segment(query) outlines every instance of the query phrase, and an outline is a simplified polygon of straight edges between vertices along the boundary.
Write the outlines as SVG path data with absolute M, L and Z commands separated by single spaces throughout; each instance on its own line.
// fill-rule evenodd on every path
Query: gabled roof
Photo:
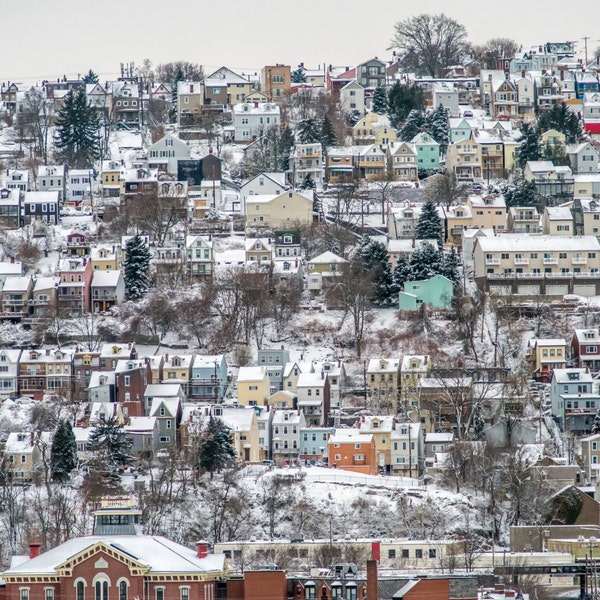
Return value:
M 330 251 L 327 251 L 319 255 L 308 261 L 308 264 L 329 264 L 336 263 L 340 264 L 349 263 L 346 259 L 337 255 Z

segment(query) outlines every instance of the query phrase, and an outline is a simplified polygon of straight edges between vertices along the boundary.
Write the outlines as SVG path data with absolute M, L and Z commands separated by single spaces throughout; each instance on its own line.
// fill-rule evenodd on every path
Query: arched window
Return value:
M 104 580 L 100 581 L 101 580 L 95 582 L 95 600 L 108 600 L 108 581 Z
M 119 600 L 127 600 L 128 598 L 128 582 L 125 580 L 121 580 L 119 583 Z
M 76 600 L 86 600 L 85 597 L 85 591 L 86 583 L 84 580 L 80 579 L 75 582 L 76 594 Z

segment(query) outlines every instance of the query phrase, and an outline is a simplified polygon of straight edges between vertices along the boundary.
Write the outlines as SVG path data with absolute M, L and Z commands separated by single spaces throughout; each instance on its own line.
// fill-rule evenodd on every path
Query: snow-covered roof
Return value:
M 512 235 L 508 234 L 494 237 L 482 237 L 477 239 L 477 243 L 483 252 L 514 251 L 518 252 L 523 251 L 527 252 L 562 251 L 600 251 L 600 244 L 595 236 L 577 236 L 579 237 L 546 235 L 532 236 L 526 234 L 520 235 L 516 234 Z
M 181 394 L 181 386 L 179 383 L 175 384 L 163 383 L 158 384 L 147 384 L 144 394 L 145 397 L 160 398 L 179 397 Z
M 36 277 L 35 283 L 33 291 L 35 292 L 49 290 L 55 288 L 59 285 L 60 281 L 60 277 L 56 276 L 46 276 L 44 277 Z
M 239 382 L 253 381 L 262 380 L 264 377 L 266 372 L 266 368 L 261 366 L 247 366 L 243 367 L 240 367 L 237 380 Z
M 273 420 L 273 425 L 298 424 L 301 422 L 301 413 L 297 410 L 289 409 L 287 410 L 283 409 L 279 409 L 274 411 Z
M 23 267 L 22 262 L 18 261 L 12 262 L 0 261 L 0 275 L 22 275 L 23 271 Z
M 30 286 L 31 280 L 31 276 L 24 276 L 20 277 L 7 277 L 2 288 L 2 292 L 26 292 Z
M 402 357 L 401 368 L 401 372 L 412 371 L 418 371 L 427 370 L 428 366 L 429 355 L 406 355 Z M 410 364 L 416 361 L 418 366 L 414 366 Z
M 156 416 L 159 412 L 161 406 L 164 406 L 166 410 L 169 414 L 169 416 L 174 417 L 177 415 L 178 409 L 181 403 L 180 397 L 154 397 L 152 401 L 150 412 L 150 416 Z
M 343 443 L 365 443 L 370 444 L 373 438 L 372 434 L 368 434 L 362 433 L 360 429 L 356 428 L 350 428 L 346 429 L 338 429 L 329 437 L 328 444 Z
M 547 219 L 551 221 L 573 221 L 573 216 L 569 207 L 561 206 L 547 206 L 545 209 Z
M 215 355 L 202 355 L 198 354 L 194 356 L 193 369 L 206 368 L 215 368 L 215 365 L 220 366 L 223 360 L 223 354 Z
M 256 413 L 253 407 L 243 407 L 239 406 L 234 408 L 222 407 L 220 418 L 228 428 L 234 431 L 249 431 L 252 427 L 253 418 Z
M 556 368 L 553 371 L 553 378 L 556 382 L 561 384 L 573 382 L 583 382 L 590 383 L 594 381 L 592 375 L 586 368 L 568 368 L 564 369 Z M 574 375 L 578 375 L 576 379 L 571 378 L 570 375 Z M 548 344 L 551 345 L 560 345 L 558 344 Z
M 134 416 L 130 418 L 130 422 L 124 426 L 125 431 L 129 433 L 138 432 L 150 432 L 154 430 L 156 426 L 157 422 L 156 417 Z
M 116 287 L 122 278 L 122 274 L 120 270 L 95 270 L 93 273 L 93 279 L 92 277 L 91 287 Z
M 454 432 L 431 432 L 425 434 L 425 443 L 451 443 L 454 438 Z
M 301 372 L 298 377 L 297 386 L 298 389 L 307 387 L 323 387 L 325 380 L 325 374 L 321 373 Z
M 400 364 L 400 358 L 378 359 L 374 358 L 369 360 L 367 371 L 369 373 L 375 372 L 376 373 L 393 373 L 398 371 Z
M 327 251 L 319 255 L 308 261 L 308 264 L 321 264 L 344 263 L 349 262 L 344 258 L 337 255 L 330 251 Z
M 102 386 L 107 385 L 115 385 L 116 377 L 116 373 L 113 371 L 92 371 L 88 388 L 93 388 Z
M 5 445 L 5 453 L 21 453 L 26 454 L 32 452 L 34 447 L 34 442 L 37 436 L 32 432 L 10 432 Z M 44 443 L 50 444 L 52 439 L 52 432 L 42 432 L 39 439 Z
M 126 555 L 128 559 L 132 559 L 142 564 L 152 573 L 188 573 L 221 572 L 226 569 L 225 557 L 221 554 L 209 555 L 205 558 L 198 558 L 196 552 L 161 536 L 137 535 L 139 536 L 116 535 L 114 536 L 91 536 L 71 539 L 64 543 L 41 554 L 37 557 L 13 567 L 4 572 L 5 575 L 27 575 L 31 574 L 50 575 L 56 575 L 56 567 L 72 557 L 77 555 L 99 543 L 103 544 L 113 552 L 122 553 Z

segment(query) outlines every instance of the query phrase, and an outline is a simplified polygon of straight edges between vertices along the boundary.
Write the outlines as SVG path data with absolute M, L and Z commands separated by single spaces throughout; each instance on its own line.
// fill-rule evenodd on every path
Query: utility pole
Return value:
M 588 36 L 584 36 L 582 39 L 584 40 L 585 56 L 585 61 L 584 68 L 587 68 L 588 62 L 588 40 L 591 38 Z

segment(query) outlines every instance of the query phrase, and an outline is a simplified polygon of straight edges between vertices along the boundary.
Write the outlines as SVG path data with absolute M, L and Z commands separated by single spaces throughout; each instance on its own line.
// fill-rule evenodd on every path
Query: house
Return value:
M 95 246 L 91 248 L 91 260 L 94 271 L 101 270 L 105 271 L 112 270 L 117 270 L 119 267 L 119 254 L 117 248 L 114 246 Z
M 217 406 L 212 408 L 212 415 L 221 419 L 231 433 L 237 462 L 244 462 L 257 463 L 263 458 L 259 441 L 259 432 L 257 416 L 257 412 L 254 408 L 247 406 L 227 407 L 229 406 Z
M 435 463 L 435 458 L 436 454 L 442 454 L 447 452 L 448 448 L 454 441 L 454 432 L 429 432 L 425 434 L 424 442 L 425 458 L 425 467 L 432 467 Z
M 129 445 L 129 451 L 134 457 L 141 458 L 152 458 L 155 451 L 160 447 L 160 427 L 159 420 L 155 417 L 146 417 L 138 416 L 136 417 L 130 417 L 128 422 L 124 424 L 124 429 L 125 437 Z
M 136 79 L 132 80 L 120 79 L 122 80 L 110 82 L 109 91 L 112 97 L 112 113 L 114 121 L 124 127 L 137 127 L 140 123 L 140 116 L 142 105 L 142 93 Z
M 0 351 L 0 398 L 16 398 L 18 394 L 18 385 L 19 361 L 22 350 L 3 348 Z
M 189 398 L 197 401 L 209 401 L 218 402 L 223 400 L 228 383 L 227 362 L 224 354 L 218 355 L 195 355 L 191 367 L 191 375 L 189 387 Z
M 387 150 L 388 154 L 389 169 L 396 179 L 403 181 L 417 181 L 418 177 L 418 167 L 417 163 L 418 155 L 415 144 L 407 142 L 396 142 L 389 145 Z
M 18 229 L 21 225 L 21 192 L 18 190 L 12 190 L 5 187 L 0 187 L 0 226 L 4 229 Z
M 472 182 L 473 180 L 482 178 L 482 162 L 481 147 L 476 141 L 472 133 L 469 138 L 461 139 L 449 145 L 447 150 L 446 159 L 446 169 L 449 173 L 453 173 L 460 182 Z
M 359 146 L 367 146 L 374 145 L 382 149 L 391 143 L 396 142 L 397 137 L 396 132 L 392 127 L 387 116 L 378 114 L 373 112 L 369 112 L 354 125 L 352 129 L 352 135 L 353 143 Z
M 190 159 L 190 146 L 169 133 L 149 146 L 148 151 L 148 167 L 151 169 L 157 169 L 172 175 L 177 175 L 177 164 L 178 160 L 186 160 Z
M 180 354 L 167 354 L 164 355 L 162 382 L 167 383 L 179 383 L 185 396 L 189 394 L 189 387 L 194 357 L 194 355 Z
M 31 299 L 29 303 L 32 309 L 33 316 L 37 318 L 47 316 L 50 312 L 57 304 L 57 290 L 60 282 L 60 278 L 56 276 L 51 276 L 47 277 L 36 277 Z
M 267 399 L 270 395 L 270 382 L 266 366 L 259 366 L 257 367 L 240 367 L 236 384 L 237 390 L 237 403 L 246 406 L 265 406 L 267 403 Z
M 18 382 L 20 395 L 32 397 L 36 400 L 42 400 L 45 394 L 60 394 L 71 399 L 73 371 L 73 350 L 66 350 L 46 348 L 42 351 L 38 350 L 27 350 L 22 353 L 19 362 L 19 371 Z
M 365 114 L 365 88 L 356 81 L 352 79 L 339 90 L 339 100 L 341 110 L 346 114 L 351 114 L 353 113 L 361 115 Z
M 556 166 L 550 161 L 528 161 L 523 171 L 523 175 L 526 181 L 534 183 L 538 195 L 554 202 L 565 202 L 573 199 L 574 192 L 574 179 L 573 174 L 570 168 L 566 166 Z
M 592 374 L 600 372 L 600 334 L 598 329 L 575 329 L 571 344 L 571 357 L 575 363 L 575 366 L 589 370 Z
M 116 393 L 117 402 L 121 405 L 128 416 L 139 416 L 148 415 L 149 410 L 151 405 L 151 401 L 145 402 L 145 395 L 148 386 L 152 381 L 152 374 L 149 362 L 146 358 L 142 359 L 132 358 L 123 358 L 116 361 L 116 365 L 113 367 L 115 375 Z
M 192 126 L 199 120 L 204 103 L 204 90 L 203 83 L 199 82 L 185 81 L 179 81 L 177 84 L 177 121 L 179 126 L 186 127 Z
M 293 224 L 300 223 L 308 225 L 313 222 L 313 204 L 312 191 L 308 191 L 307 195 L 293 191 L 287 191 L 277 195 L 255 195 L 248 199 L 246 207 L 246 226 L 268 228 L 274 230 L 283 229 Z
M 570 236 L 574 235 L 574 229 L 573 216 L 569 207 L 565 206 L 545 206 L 541 221 L 542 225 L 542 233 L 546 235 L 559 235 Z
M 290 155 L 289 178 L 293 187 L 297 189 L 302 189 L 308 187 L 312 187 L 309 184 L 321 186 L 325 178 L 325 171 L 323 167 L 323 158 L 322 147 L 320 143 L 310 143 L 304 144 L 298 143 L 293 148 Z
M 391 456 L 392 440 L 392 435 L 396 425 L 396 419 L 391 416 L 384 416 L 377 415 L 373 416 L 362 416 L 357 423 L 356 426 L 362 434 L 367 434 L 372 435 L 375 441 L 376 455 L 376 462 L 379 469 L 387 473 L 391 473 L 391 468 L 392 460 Z
M 67 194 L 64 200 L 70 205 L 79 206 L 85 200 L 91 200 L 94 191 L 92 186 L 94 179 L 94 171 L 91 169 L 71 169 L 67 176 Z
M 512 117 L 517 116 L 519 103 L 518 96 L 518 90 L 515 84 L 507 77 L 503 79 L 499 78 L 494 78 L 490 74 L 491 93 L 489 107 L 490 115 L 493 117 L 507 116 Z
M 399 377 L 400 371 L 400 360 L 395 358 L 386 359 L 384 358 L 378 359 L 374 358 L 369 360 L 366 372 L 366 385 L 370 400 L 377 407 L 377 411 L 383 414 L 390 412 L 398 405 Z
M 270 395 L 268 399 L 268 406 L 277 409 L 297 409 L 298 403 L 298 396 L 293 392 L 286 390 L 278 389 Z M 272 385 L 270 389 L 274 389 Z
M 60 280 L 57 292 L 58 296 L 58 304 L 60 309 L 67 311 L 71 314 L 81 314 L 90 310 L 91 283 L 93 275 L 92 264 L 90 260 L 84 257 L 82 258 L 73 257 L 60 259 L 57 270 Z
M 566 149 L 566 153 L 569 159 L 570 165 L 574 174 L 589 173 L 599 173 L 599 151 L 587 141 L 578 144 L 568 145 Z
M 325 372 L 317 373 L 305 373 L 301 372 L 298 377 L 296 388 L 296 393 L 298 397 L 298 408 L 301 409 L 305 416 L 307 425 L 312 426 L 323 426 L 328 423 L 331 403 L 330 388 L 328 377 Z
M 27 170 L 8 169 L 6 174 L 3 178 L 3 186 L 11 190 L 17 190 L 23 194 L 30 190 L 29 171 Z
M 525 206 L 523 207 L 511 207 L 508 209 L 506 231 L 510 233 L 539 233 L 540 229 L 540 216 L 535 206 Z
M 90 405 L 97 402 L 108 403 L 116 403 L 116 373 L 113 371 L 93 371 L 90 375 L 86 388 Z
M 566 349 L 567 345 L 565 340 L 561 338 L 549 338 L 543 339 L 537 338 L 529 339 L 528 346 L 530 350 L 529 359 L 531 363 L 533 377 L 547 384 L 551 379 L 554 369 L 562 369 L 566 367 Z
M 356 68 L 356 81 L 365 88 L 374 88 L 386 86 L 386 66 L 384 62 L 375 57 L 360 64 Z
M 326 157 L 326 179 L 331 184 L 335 184 L 352 183 L 358 176 L 357 165 L 359 149 L 353 146 L 349 147 L 343 146 L 331 146 L 327 148 Z
M 387 170 L 387 163 L 386 152 L 376 144 L 364 146 L 358 146 L 355 160 L 356 168 L 356 173 L 359 179 L 367 179 L 365 180 L 379 179 L 386 176 Z
M 451 144 L 470 139 L 472 135 L 473 129 L 468 119 L 464 118 L 449 118 L 449 141 Z
M 64 165 L 41 165 L 38 167 L 37 178 L 37 189 L 41 192 L 52 192 L 57 191 L 59 203 L 63 201 L 65 196 L 65 169 Z
M 389 210 L 387 219 L 388 223 L 388 228 L 390 239 L 415 240 L 416 228 L 421 212 L 421 205 L 406 200 L 399 204 L 392 204 Z
M 306 461 L 322 461 L 328 457 L 328 443 L 329 437 L 335 433 L 335 428 L 331 427 L 309 427 L 300 429 L 300 450 L 299 459 Z
M 67 234 L 66 241 L 67 241 L 66 245 L 65 254 L 70 257 L 87 257 L 91 255 L 91 245 L 88 237 L 86 234 L 79 232 L 72 232 Z
M 51 225 L 58 224 L 60 205 L 59 193 L 56 191 L 29 191 L 24 193 L 23 202 L 23 206 L 24 220 L 25 224 L 31 224 L 38 221 Z
M 569 293 L 587 296 L 596 294 L 600 268 L 600 245 L 596 236 L 582 236 L 578 237 L 545 235 L 541 236 L 517 235 L 507 234 L 501 236 L 476 238 L 473 249 L 474 278 L 479 288 L 499 295 L 510 295 L 515 293 L 534 296 L 563 296 Z
M 423 131 L 418 134 L 410 141 L 411 145 L 415 148 L 417 157 L 416 161 L 417 169 L 420 170 L 437 170 L 440 166 L 440 145 L 427 131 Z
M 448 309 L 451 307 L 454 289 L 454 283 L 444 276 L 438 274 L 427 280 L 415 281 L 405 281 L 403 291 L 399 292 L 399 310 L 418 310 L 422 304 L 428 305 L 434 308 Z
M 295 230 L 290 230 L 286 231 L 274 231 L 274 259 L 288 260 L 294 258 L 300 258 L 302 254 L 300 231 Z
M 429 355 L 404 355 L 400 365 L 400 375 L 399 384 L 401 400 L 406 408 L 418 408 L 418 402 L 416 395 L 421 380 L 429 377 L 431 372 L 432 364 L 431 359 Z
M 213 244 L 211 240 L 201 236 L 188 236 L 186 242 L 187 270 L 192 281 L 201 280 L 206 277 L 210 277 L 214 270 L 214 263 Z
M 249 197 L 256 195 L 280 195 L 287 187 L 284 173 L 260 173 L 244 182 L 240 188 L 241 206 L 241 214 L 247 214 L 246 207 Z
M 291 87 L 291 68 L 289 65 L 277 64 L 275 65 L 266 65 L 261 69 L 260 80 L 260 88 L 262 93 L 266 95 L 270 102 L 281 102 L 284 98 Z
M 181 398 L 177 396 L 155 396 L 152 400 L 149 413 L 149 417 L 156 417 L 159 425 L 159 430 L 158 449 L 164 449 L 168 450 L 176 447 L 177 443 L 177 431 L 181 422 L 182 414 L 182 405 Z M 157 386 L 147 386 L 151 388 Z M 146 394 L 149 392 L 147 388 Z M 145 399 L 148 400 L 148 395 Z
M 432 91 L 433 108 L 434 110 L 440 106 L 443 106 L 448 112 L 448 116 L 455 118 L 459 116 L 459 94 L 458 90 L 453 83 L 449 82 L 438 81 L 433 84 Z
M 265 238 L 249 239 L 247 237 L 245 244 L 245 256 L 246 262 L 257 263 L 263 265 L 270 265 L 273 259 L 273 249 L 270 238 L 269 239 Z
M 100 370 L 114 370 L 116 367 L 119 360 L 126 359 L 132 360 L 137 358 L 137 350 L 134 343 L 128 343 L 124 344 L 120 343 L 104 343 L 100 349 Z
M 403 423 L 398 423 L 391 433 L 391 474 L 407 477 L 419 478 L 424 472 L 425 455 L 424 444 L 424 434 L 425 430 L 420 422 L 407 422 Z
M 326 373 L 330 386 L 330 404 L 332 408 L 339 408 L 341 405 L 341 394 L 346 382 L 346 373 L 344 363 L 340 360 L 326 360 L 325 361 L 313 362 L 312 367 L 313 373 Z
M 10 432 L 6 441 L 3 454 L 4 468 L 10 480 L 14 483 L 21 483 L 30 482 L 41 477 L 43 468 L 42 453 L 49 453 L 52 437 L 52 432 Z
M 229 573 L 224 555 L 208 555 L 208 545 L 200 542 L 196 551 L 160 536 L 142 535 L 140 524 L 141 511 L 134 509 L 132 503 L 112 498 L 103 502 L 99 510 L 95 511 L 93 532 L 91 536 L 73 538 L 40 554 L 40 544 L 31 544 L 29 556 L 12 561 L 11 567 L 3 572 L 7 598 L 19 598 L 24 585 L 32 598 L 43 597 L 48 599 L 59 598 L 70 600 L 85 598 L 94 590 L 100 600 L 107 600 L 110 595 L 126 600 L 147 595 L 158 600 L 173 598 L 181 600 L 204 600 L 216 597 L 218 583 Z
M 1 309 L 3 317 L 17 320 L 29 316 L 31 311 L 30 305 L 34 283 L 32 277 L 30 275 L 17 277 L 6 277 L 4 284 L 1 290 Z
M 551 376 L 550 396 L 552 405 L 552 413 L 562 430 L 579 434 L 590 433 L 593 421 L 600 404 L 600 395 L 591 374 L 586 369 L 576 368 L 555 368 Z
M 235 72 L 224 66 L 218 69 L 206 77 L 204 81 L 205 87 L 205 103 L 210 105 L 215 104 L 222 104 L 229 107 L 236 103 L 243 102 L 248 95 L 252 92 L 252 85 L 248 78 Z M 225 86 L 225 98 L 223 98 L 221 89 Z
M 600 480 L 598 474 L 600 470 L 600 434 L 596 433 L 580 439 L 581 445 L 581 456 L 582 466 L 586 479 L 586 483 L 589 485 L 596 485 Z
M 300 430 L 306 428 L 306 421 L 302 410 L 296 409 L 278 409 L 274 411 L 272 422 L 272 446 L 271 457 L 277 464 L 292 463 L 299 459 L 300 452 Z
M 363 474 L 374 475 L 378 474 L 377 457 L 374 437 L 369 434 L 364 434 L 358 429 L 338 429 L 335 433 L 330 436 L 328 440 L 328 464 L 329 468 L 345 470 Z
M 90 405 L 89 422 L 90 426 L 95 427 L 99 424 L 112 419 L 118 425 L 123 425 L 125 421 L 123 411 L 120 405 L 116 403 L 102 402 L 95 402 Z
M 93 313 L 106 312 L 113 306 L 123 303 L 125 299 L 125 286 L 122 271 L 108 271 L 94 270 L 91 285 L 91 308 Z
M 244 103 L 234 104 L 232 111 L 232 116 L 234 131 L 234 141 L 238 143 L 249 143 L 258 139 L 265 135 L 270 129 L 279 129 L 280 125 L 280 108 L 278 104 L 271 102 L 267 103 L 258 103 L 252 104 Z

